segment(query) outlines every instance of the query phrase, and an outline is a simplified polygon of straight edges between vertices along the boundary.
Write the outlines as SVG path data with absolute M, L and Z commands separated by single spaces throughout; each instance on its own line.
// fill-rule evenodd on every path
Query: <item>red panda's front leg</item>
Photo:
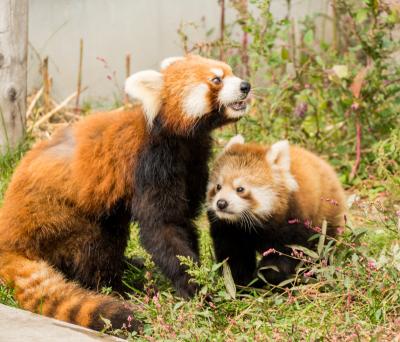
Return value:
M 199 262 L 198 235 L 196 228 L 191 220 L 194 215 L 191 213 L 190 202 L 187 197 L 187 168 L 186 161 L 182 152 L 183 147 L 171 139 L 166 139 L 159 143 L 150 143 L 139 159 L 135 175 L 135 183 L 136 191 L 132 204 L 132 213 L 140 228 L 140 238 L 143 245 L 151 255 L 153 260 L 165 275 L 171 280 L 179 294 L 186 298 L 193 296 L 197 290 L 197 286 L 189 280 L 190 278 L 186 271 L 186 267 L 181 265 L 177 256 L 191 257 L 195 262 Z
M 142 244 L 151 255 L 154 262 L 161 270 L 172 282 L 179 295 L 185 298 L 190 298 L 197 292 L 198 286 L 194 282 L 190 282 L 190 278 L 186 271 L 187 267 L 180 264 L 180 262 L 177 256 L 184 256 L 192 258 L 195 262 L 199 262 L 197 242 L 197 236 L 195 228 L 192 224 L 188 223 L 175 224 L 160 220 L 153 221 L 145 220 L 140 225 L 140 236 Z
M 142 244 L 152 257 L 152 259 L 161 270 L 172 282 L 179 295 L 185 298 L 192 297 L 198 289 L 195 283 L 189 282 L 190 278 L 186 271 L 186 266 L 181 265 L 177 256 L 183 256 L 192 258 L 195 262 L 199 262 L 198 240 L 198 236 L 196 228 L 191 221 L 185 218 L 184 201 L 179 201 L 176 196 L 170 196 L 170 193 L 165 193 L 162 188 L 155 189 L 150 187 L 134 202 L 134 207 L 135 217 L 139 224 L 140 230 L 140 239 Z

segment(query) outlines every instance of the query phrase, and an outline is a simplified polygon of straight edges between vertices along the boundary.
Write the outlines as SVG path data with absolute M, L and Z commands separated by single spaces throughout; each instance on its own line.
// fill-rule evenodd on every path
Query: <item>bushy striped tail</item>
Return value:
M 106 327 L 103 318 L 110 321 L 113 329 L 125 328 L 129 331 L 140 331 L 141 323 L 133 317 L 133 309 L 129 304 L 109 296 L 99 294 L 85 289 L 73 282 L 68 281 L 56 270 L 44 261 L 34 261 L 14 253 L 0 252 L 0 278 L 15 289 L 15 295 L 18 302 L 21 307 L 30 311 L 54 318 L 100 331 Z

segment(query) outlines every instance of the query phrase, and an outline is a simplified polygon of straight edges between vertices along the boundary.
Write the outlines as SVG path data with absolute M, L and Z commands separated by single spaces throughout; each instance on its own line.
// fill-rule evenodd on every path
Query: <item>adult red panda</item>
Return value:
M 279 254 L 280 252 L 290 256 L 291 250 L 287 245 L 295 244 L 314 249 L 315 240 L 310 243 L 309 238 L 316 233 L 309 225 L 321 226 L 323 219 L 327 220 L 328 226 L 327 234 L 334 237 L 337 228 L 344 226 L 345 196 L 342 187 L 333 169 L 323 160 L 305 149 L 295 146 L 289 146 L 288 141 L 280 141 L 269 147 L 253 144 L 244 144 L 244 139 L 240 136 L 235 136 L 230 140 L 221 156 L 216 161 L 211 174 L 208 192 L 208 214 L 217 262 L 227 259 L 236 284 L 245 285 L 257 277 L 257 269 L 261 270 L 264 279 L 273 284 L 278 284 L 293 274 L 298 263 L 295 259 Z M 256 262 L 256 252 L 261 253 L 270 249 L 278 252 L 263 256 L 258 266 Z M 270 267 L 265 266 L 273 266 L 278 268 L 279 272 Z
M 56 318 L 96 329 L 103 329 L 102 317 L 109 319 L 116 329 L 124 325 L 130 330 L 139 329 L 141 323 L 130 316 L 133 310 L 127 303 L 89 291 L 108 284 L 119 290 L 124 264 L 124 253 L 129 235 L 129 226 L 132 219 L 139 223 L 141 241 L 163 273 L 171 280 L 180 295 L 188 297 L 195 293 L 196 285 L 191 283 L 184 267 L 180 265 L 176 255 L 187 256 L 199 261 L 198 236 L 193 221 L 198 214 L 205 195 L 208 178 L 207 164 L 211 145 L 210 131 L 215 128 L 238 119 L 245 113 L 250 84 L 234 76 L 230 67 L 224 63 L 196 56 L 168 58 L 163 62 L 161 73 L 152 70 L 139 72 L 126 80 L 125 92 L 142 103 L 128 111 L 117 111 L 93 115 L 57 133 L 48 141 L 39 143 L 25 156 L 16 170 L 6 193 L 0 215 L 0 278 L 14 287 L 17 300 L 23 308 Z

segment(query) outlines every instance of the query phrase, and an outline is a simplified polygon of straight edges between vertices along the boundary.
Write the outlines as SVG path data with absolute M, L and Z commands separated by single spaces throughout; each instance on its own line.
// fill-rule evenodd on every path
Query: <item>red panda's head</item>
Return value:
M 246 224 L 256 221 L 265 220 L 272 216 L 280 217 L 286 212 L 290 193 L 298 190 L 298 185 L 290 170 L 290 149 L 287 141 L 280 141 L 269 147 L 253 144 L 245 144 L 242 136 L 238 135 L 232 138 L 216 161 L 210 178 L 207 197 L 208 210 L 215 214 L 220 219 L 230 221 L 240 221 Z
M 164 126 L 175 133 L 186 134 L 201 122 L 212 120 L 217 121 L 218 125 L 237 120 L 246 113 L 247 99 L 250 89 L 250 84 L 233 75 L 231 67 L 223 62 L 192 55 L 185 57 L 173 57 L 165 59 L 161 64 L 161 73 L 153 70 L 142 71 L 132 75 L 126 80 L 125 87 L 127 94 L 141 102 L 150 128 L 157 117 L 161 117 Z

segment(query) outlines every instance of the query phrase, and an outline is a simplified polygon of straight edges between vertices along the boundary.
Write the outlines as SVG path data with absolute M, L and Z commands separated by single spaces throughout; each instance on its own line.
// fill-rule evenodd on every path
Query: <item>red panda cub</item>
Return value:
M 295 244 L 314 249 L 315 241 L 310 242 L 309 238 L 316 232 L 309 227 L 321 226 L 323 219 L 327 220 L 328 226 L 327 235 L 335 236 L 337 228 L 344 225 L 345 197 L 342 187 L 333 169 L 323 160 L 314 154 L 300 147 L 290 146 L 286 140 L 280 141 L 268 147 L 256 144 L 245 144 L 242 136 L 238 135 L 232 138 L 216 161 L 212 172 L 207 195 L 208 213 L 215 253 L 218 262 L 227 259 L 235 282 L 240 285 L 246 285 L 257 277 L 257 269 L 261 272 L 266 281 L 275 285 L 290 277 L 295 271 L 298 261 L 278 253 L 270 253 L 262 258 L 257 266 L 256 261 L 256 254 L 269 250 L 291 255 L 291 250 L 287 245 Z
M 159 268 L 171 281 L 180 296 L 187 297 L 194 296 L 197 288 L 176 256 L 181 255 L 199 262 L 198 235 L 194 221 L 199 214 L 208 183 L 208 161 L 211 149 L 211 130 L 237 120 L 245 114 L 250 84 L 234 75 L 230 66 L 222 62 L 195 56 L 168 58 L 162 62 L 160 71 L 150 70 L 137 72 L 126 80 L 125 91 L 138 102 L 132 109 L 94 114 L 58 132 L 49 140 L 38 143 L 20 162 L 8 187 L 0 213 L 0 279 L 14 288 L 17 300 L 22 308 L 62 320 L 100 330 L 104 327 L 103 317 L 109 319 L 114 328 L 125 327 L 129 330 L 140 330 L 141 324 L 134 316 L 132 306 L 113 297 L 95 293 L 103 286 L 111 286 L 117 290 L 123 289 L 121 278 L 126 265 L 124 254 L 130 233 L 130 224 L 133 220 L 139 224 L 141 242 Z

